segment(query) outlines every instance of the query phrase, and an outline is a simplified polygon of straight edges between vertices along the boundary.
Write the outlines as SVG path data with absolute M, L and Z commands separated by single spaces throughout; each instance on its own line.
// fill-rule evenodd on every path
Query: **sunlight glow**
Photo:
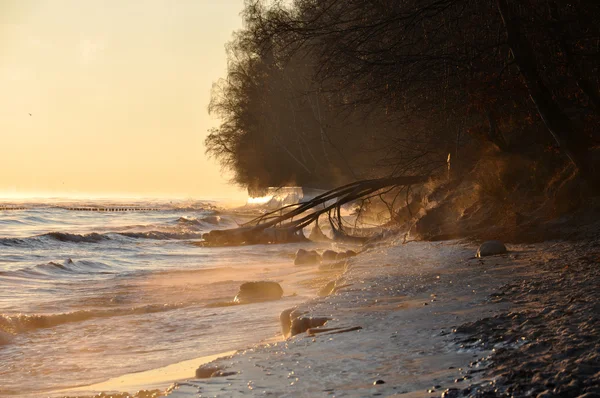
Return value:
M 247 196 L 227 183 L 214 160 L 207 159 L 204 146 L 207 130 L 219 123 L 206 113 L 212 84 L 226 73 L 225 43 L 231 39 L 232 32 L 241 27 L 242 0 L 206 1 L 176 1 L 161 0 L 106 2 L 79 1 L 4 0 L 0 7 L 0 88 L 0 192 L 11 197 L 60 195 L 72 197 L 93 195 L 148 196 Z

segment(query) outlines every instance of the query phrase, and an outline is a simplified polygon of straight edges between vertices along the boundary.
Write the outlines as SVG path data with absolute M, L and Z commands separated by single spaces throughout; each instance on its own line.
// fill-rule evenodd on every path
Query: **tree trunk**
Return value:
M 345 235 L 341 227 L 342 223 L 339 209 L 344 204 L 365 198 L 375 194 L 380 190 L 392 187 L 424 183 L 428 180 L 429 176 L 402 176 L 377 179 L 357 181 L 326 192 L 306 202 L 285 206 L 279 209 L 272 211 L 252 220 L 238 228 L 223 230 L 213 230 L 203 235 L 204 244 L 208 246 L 222 246 L 252 244 L 285 243 L 296 242 L 306 240 L 301 230 L 312 223 L 317 223 L 320 216 L 337 210 L 338 235 Z
M 554 99 L 552 94 L 539 75 L 533 49 L 521 29 L 520 23 L 514 12 L 514 7 L 509 6 L 509 0 L 497 0 L 498 7 L 506 30 L 508 42 L 516 63 L 528 89 L 531 98 L 536 106 L 539 114 L 553 137 L 561 149 L 578 169 L 582 177 L 594 187 L 596 176 L 592 168 L 589 150 L 591 146 L 591 141 L 582 130 L 576 128 Z

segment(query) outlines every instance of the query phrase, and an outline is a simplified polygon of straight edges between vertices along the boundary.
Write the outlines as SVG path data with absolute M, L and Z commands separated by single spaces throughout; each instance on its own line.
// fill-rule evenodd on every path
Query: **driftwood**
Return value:
M 334 239 L 341 240 L 349 240 L 358 242 L 361 238 L 349 236 L 344 232 L 341 217 L 341 208 L 344 204 L 371 197 L 381 190 L 401 186 L 407 186 L 427 182 L 428 176 L 402 176 L 358 181 L 334 189 L 324 193 L 306 202 L 288 205 L 260 216 L 235 229 L 215 230 L 203 235 L 204 245 L 215 246 L 240 245 L 275 243 L 287 243 L 305 241 L 302 229 L 313 223 L 317 226 L 320 215 L 327 214 L 333 231 Z

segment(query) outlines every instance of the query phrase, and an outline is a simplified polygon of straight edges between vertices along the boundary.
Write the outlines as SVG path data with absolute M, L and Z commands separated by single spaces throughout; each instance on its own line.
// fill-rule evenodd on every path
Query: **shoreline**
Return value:
M 568 341 L 575 340 L 577 330 L 564 331 L 570 322 L 569 313 L 560 313 L 562 295 L 568 294 L 564 306 L 571 311 L 578 292 L 555 292 L 553 288 L 561 277 L 548 278 L 563 263 L 587 261 L 587 267 L 572 266 L 574 273 L 587 268 L 587 273 L 579 277 L 582 284 L 588 276 L 596 276 L 590 283 L 599 282 L 592 263 L 600 259 L 597 240 L 582 240 L 579 250 L 573 250 L 573 242 L 550 242 L 510 245 L 508 253 L 479 259 L 474 257 L 476 246 L 462 241 L 428 242 L 412 242 L 406 245 L 393 245 L 368 251 L 352 259 L 349 271 L 340 278 L 342 283 L 351 286 L 325 298 L 314 299 L 300 307 L 311 316 L 325 316 L 331 319 L 323 328 L 342 327 L 349 331 L 342 334 L 335 331 L 316 334 L 301 334 L 279 343 L 259 346 L 210 364 L 230 373 L 227 377 L 188 380 L 171 387 L 169 397 L 266 395 L 279 397 L 358 396 L 423 397 L 496 396 L 517 391 L 526 392 L 520 387 L 531 374 L 520 365 L 523 349 L 537 350 L 537 338 L 542 339 L 545 333 L 562 333 Z M 593 385 L 600 375 L 599 356 L 592 350 L 585 353 L 586 365 L 578 365 L 585 345 L 564 344 L 572 362 L 570 370 L 584 367 L 588 380 L 581 380 L 581 375 L 564 378 L 555 388 L 551 381 L 564 374 L 560 362 L 539 358 L 527 351 L 529 363 L 537 363 L 537 390 L 549 397 L 573 391 L 600 393 Z M 539 297 L 529 297 L 529 290 L 523 291 L 523 287 L 534 288 L 544 281 L 546 288 L 543 292 L 554 307 L 545 311 L 559 317 L 558 329 L 520 335 L 512 320 L 520 313 L 519 323 L 527 324 L 527 312 Z M 591 296 L 594 287 L 587 284 L 588 309 L 598 308 L 597 300 Z M 519 370 L 516 377 L 503 363 L 508 357 Z M 580 324 L 589 332 L 598 321 L 596 315 L 595 321 L 587 319 Z M 501 333 L 494 330 L 498 319 L 508 322 Z M 549 376 L 545 386 L 541 375 Z M 585 310 L 579 309 L 577 314 L 586 314 Z M 484 324 L 489 328 L 472 328 Z
M 203 364 L 223 370 L 227 376 L 201 379 L 186 377 L 184 381 L 175 381 L 166 392 L 172 398 L 233 395 L 306 396 L 354 396 L 435 397 L 474 396 L 478 393 L 496 396 L 496 380 L 505 380 L 504 391 L 511 391 L 510 379 L 493 359 L 518 354 L 521 347 L 527 347 L 530 342 L 526 336 L 513 336 L 505 330 L 501 336 L 494 331 L 499 319 L 509 322 L 513 314 L 530 311 L 531 304 L 519 289 L 527 280 L 535 286 L 549 272 L 547 264 L 565 258 L 576 261 L 591 250 L 593 258 L 600 259 L 594 249 L 598 244 L 592 240 L 577 256 L 570 254 L 572 242 L 545 242 L 534 244 L 508 245 L 509 253 L 480 259 L 474 257 L 477 246 L 463 241 L 411 242 L 403 245 L 396 241 L 391 241 L 349 259 L 346 272 L 339 276 L 337 286 L 347 286 L 326 297 L 315 298 L 296 306 L 308 316 L 330 318 L 321 329 L 342 328 L 321 333 L 303 333 L 285 340 L 273 338 L 226 357 L 220 357 Z M 324 280 L 315 269 L 315 280 Z M 554 292 L 545 292 L 552 301 L 555 296 Z M 148 397 L 141 392 L 134 397 Z M 146 390 L 155 384 L 142 386 Z
M 350 260 L 348 271 L 340 277 L 338 285 L 349 285 L 331 296 L 311 300 L 298 307 L 309 316 L 330 318 L 323 328 L 343 328 L 338 330 L 315 334 L 301 334 L 278 343 L 257 346 L 237 353 L 233 357 L 214 361 L 209 365 L 223 369 L 229 376 L 204 379 L 194 379 L 174 384 L 168 394 L 175 398 L 203 395 L 342 396 L 383 395 L 388 396 L 437 396 L 442 385 L 460 386 L 467 378 L 454 383 L 461 376 L 460 372 L 477 356 L 486 356 L 490 352 L 462 348 L 454 341 L 452 329 L 465 322 L 474 321 L 483 314 L 498 313 L 507 309 L 509 304 L 487 302 L 487 297 L 502 284 L 512 280 L 527 269 L 523 259 L 518 258 L 527 247 L 512 246 L 513 252 L 481 260 L 473 257 L 477 247 L 457 241 L 440 242 L 412 242 L 406 245 L 391 244 L 369 250 Z
M 267 325 L 277 331 L 271 335 L 245 343 L 230 351 L 220 352 L 216 350 L 212 353 L 194 358 L 172 363 L 156 368 L 119 375 L 106 380 L 90 384 L 58 389 L 31 395 L 37 397 L 67 397 L 76 398 L 96 397 L 102 394 L 110 394 L 115 397 L 129 396 L 142 398 L 160 396 L 173 383 L 193 378 L 196 370 L 200 366 L 222 358 L 231 356 L 238 352 L 257 346 L 279 342 L 284 339 L 280 332 L 279 311 L 261 321 L 261 327 Z M 321 287 L 321 279 L 326 278 L 328 282 L 332 277 L 338 276 L 342 271 L 338 269 L 319 270 L 318 265 L 295 265 L 291 253 L 289 259 L 280 266 L 289 268 L 283 271 L 276 267 L 256 267 L 259 274 L 257 280 L 276 280 L 287 290 L 281 300 L 236 305 L 237 308 L 252 307 L 271 303 L 276 307 L 281 307 L 286 305 L 300 305 L 316 296 L 318 291 Z M 344 244 L 335 244 L 324 246 L 319 242 L 310 244 L 310 249 L 316 249 L 325 250 L 333 248 L 338 250 L 347 249 L 355 246 Z M 249 270 L 243 270 L 246 280 L 252 280 L 256 278 Z M 292 249 L 308 246 L 293 244 Z M 179 276 L 178 278 L 186 281 L 190 280 Z M 181 271 L 185 273 L 192 273 L 195 271 Z M 231 308 L 228 304 L 222 308 Z M 221 308 L 220 304 L 213 308 Z M 269 274 L 266 279 L 263 274 Z
M 92 395 L 99 392 L 124 392 L 144 390 L 164 390 L 171 384 L 175 382 L 187 379 L 192 375 L 199 366 L 216 360 L 225 357 L 233 355 L 238 351 L 234 350 L 217 354 L 205 356 L 183 361 L 154 369 L 117 376 L 106 381 L 85 386 L 72 388 L 51 392 L 51 396 L 66 395 L 75 393 L 80 394 Z

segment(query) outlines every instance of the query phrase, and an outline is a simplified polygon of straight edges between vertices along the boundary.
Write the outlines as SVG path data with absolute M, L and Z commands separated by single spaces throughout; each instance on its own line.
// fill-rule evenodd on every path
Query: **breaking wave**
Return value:
M 30 314 L 0 315 L 0 332 L 14 335 L 34 330 L 53 327 L 68 323 L 80 322 L 95 318 L 102 318 L 131 315 L 147 314 L 160 312 L 164 312 L 184 307 L 184 304 L 153 304 L 130 308 L 122 308 L 99 310 L 81 310 L 67 313 L 53 314 Z
M 180 217 L 177 221 L 178 224 L 184 225 L 189 226 L 187 225 L 198 226 L 204 226 L 208 224 L 212 226 L 221 224 L 221 217 L 217 215 L 209 215 L 211 216 L 206 216 L 199 219 L 191 217 Z
M 176 240 L 201 239 L 203 232 L 198 230 L 194 231 L 164 231 L 152 230 L 154 231 L 136 232 L 116 232 L 80 234 L 61 232 L 51 232 L 39 235 L 23 238 L 0 238 L 0 246 L 25 246 L 43 243 L 49 241 L 69 243 L 100 243 L 106 241 L 127 238 L 143 239 L 164 240 Z
M 39 236 L 42 238 L 47 237 L 59 241 L 63 242 L 86 243 L 97 243 L 101 241 L 109 239 L 106 235 L 97 233 L 81 234 L 76 234 L 61 232 L 51 232 Z
M 33 277 L 44 277 L 48 276 L 69 274 L 73 275 L 78 274 L 114 274 L 109 265 L 100 262 L 84 260 L 78 261 L 68 259 L 62 263 L 53 261 L 36 265 L 36 266 L 9 271 L 4 271 L 0 272 L 0 276 Z
M 115 235 L 124 236 L 128 238 L 144 239 L 167 240 L 190 239 L 200 239 L 202 236 L 202 232 L 173 232 L 151 231 L 146 232 L 121 232 Z
M 0 245 L 5 246 L 19 246 L 27 243 L 26 238 L 0 238 Z
M 152 231 L 146 232 L 122 232 L 114 235 L 118 235 L 130 238 L 143 239 L 166 240 L 176 240 L 197 239 L 201 238 L 203 233 L 201 232 L 174 232 Z

